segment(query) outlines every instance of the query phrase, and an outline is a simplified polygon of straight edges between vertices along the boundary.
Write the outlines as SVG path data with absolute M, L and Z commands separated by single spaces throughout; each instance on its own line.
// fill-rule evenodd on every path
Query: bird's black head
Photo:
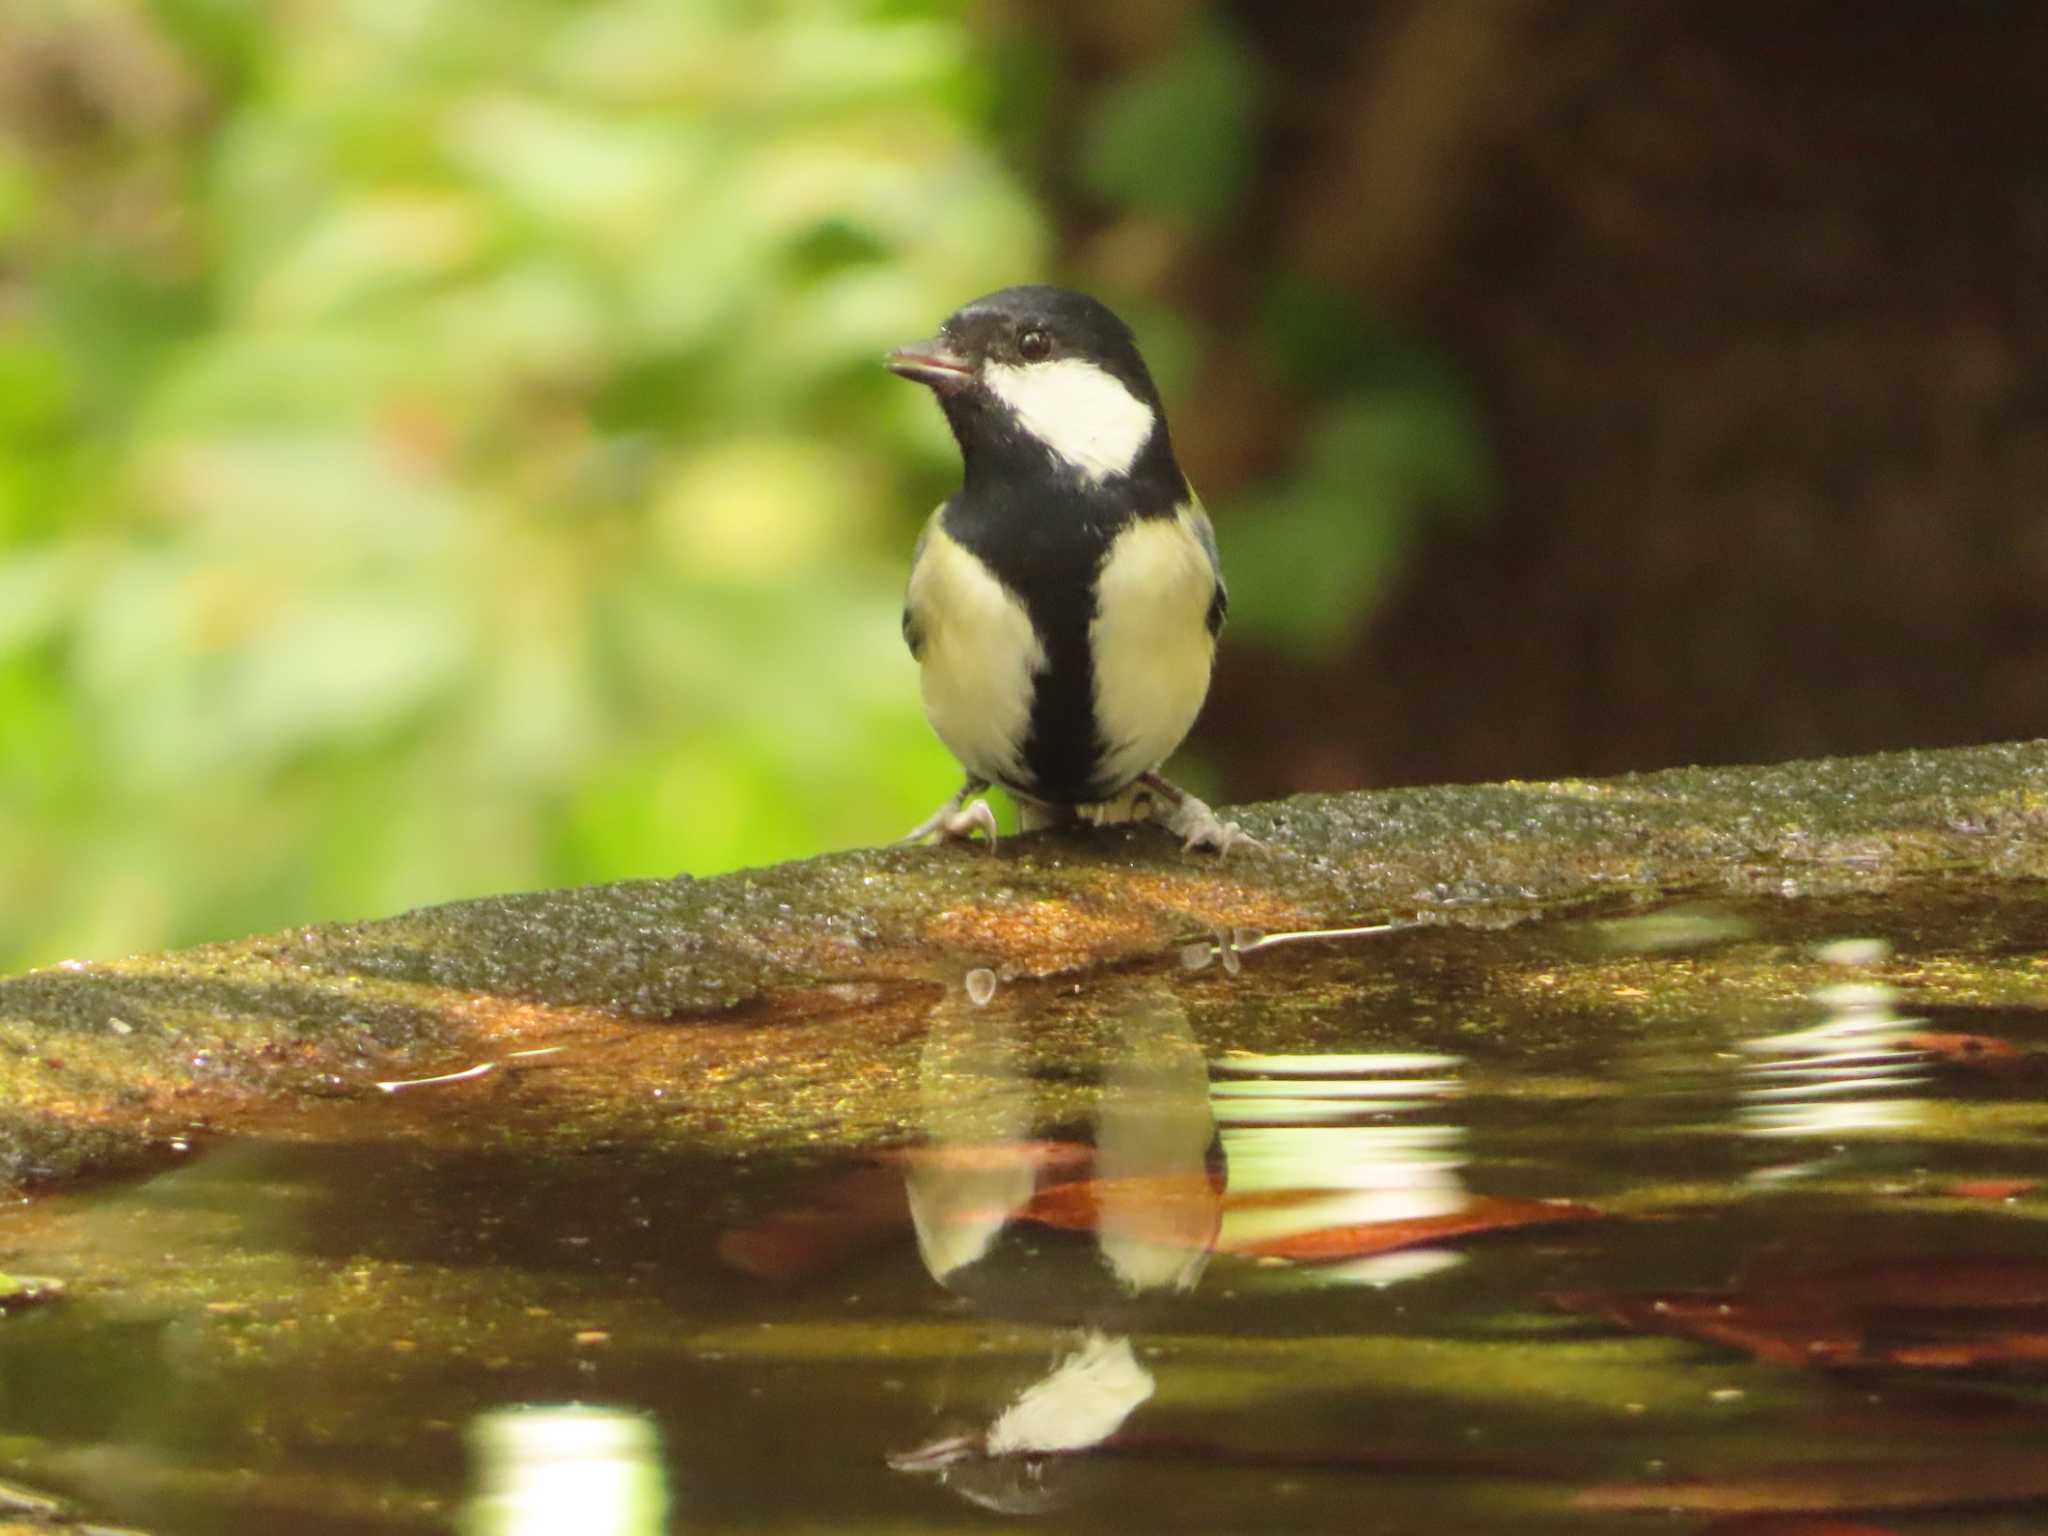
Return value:
M 1159 395 L 1128 326 L 1106 306 L 1088 295 L 1049 285 L 1011 287 L 970 302 L 955 312 L 932 339 L 898 350 L 887 359 L 892 371 L 933 388 L 961 446 L 970 481 L 979 473 L 1052 474 L 1098 486 L 1110 481 L 1158 482 L 1175 499 L 1186 492 L 1172 453 Z

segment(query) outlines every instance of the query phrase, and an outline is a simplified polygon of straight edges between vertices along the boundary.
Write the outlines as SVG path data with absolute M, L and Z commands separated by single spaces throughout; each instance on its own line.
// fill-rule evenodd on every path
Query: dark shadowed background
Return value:
M 1222 668 L 1186 777 L 1226 798 L 1433 780 L 1544 776 L 2030 736 L 2048 729 L 2048 158 L 2040 153 L 2048 11 L 2036 5 L 1408 0 L 1349 5 L 784 2 L 37 0 L 0 18 L 0 969 L 385 910 L 487 890 L 725 868 L 894 836 L 952 787 L 953 766 L 923 726 L 895 615 L 910 538 L 955 469 L 937 413 L 877 364 L 967 296 L 1045 277 L 1097 290 L 1134 321 L 1168 393 L 1181 454 L 1216 516 L 1236 599 Z

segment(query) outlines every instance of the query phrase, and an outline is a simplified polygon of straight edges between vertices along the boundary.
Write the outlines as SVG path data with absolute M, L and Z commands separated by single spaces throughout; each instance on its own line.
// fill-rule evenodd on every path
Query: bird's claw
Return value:
M 1184 794 L 1180 802 L 1166 809 L 1159 819 L 1167 829 L 1184 839 L 1182 852 L 1189 853 L 1205 848 L 1213 850 L 1220 860 L 1226 858 L 1233 848 L 1240 846 L 1263 852 L 1267 846 L 1243 830 L 1237 822 L 1221 820 L 1205 802 L 1194 796 Z
M 994 813 L 985 799 L 978 798 L 965 805 L 951 800 L 899 841 L 906 843 L 916 843 L 931 839 L 939 843 L 971 840 L 975 831 L 981 831 L 990 854 L 995 853 L 998 842 L 998 829 Z

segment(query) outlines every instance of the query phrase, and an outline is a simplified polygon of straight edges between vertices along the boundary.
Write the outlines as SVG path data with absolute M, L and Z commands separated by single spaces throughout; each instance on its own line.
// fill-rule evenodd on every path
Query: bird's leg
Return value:
M 935 835 L 939 842 L 969 839 L 977 829 L 983 833 L 990 853 L 996 851 L 998 831 L 994 815 L 986 800 L 976 798 L 989 788 L 989 781 L 970 775 L 959 790 L 922 823 L 898 841 L 905 843 L 919 842 Z
M 1019 813 L 1019 832 L 1037 831 L 1070 823 L 1077 819 L 1076 807 L 1069 805 L 1035 801 L 1022 797 L 1015 797 Z
M 1082 813 L 1094 826 L 1120 825 L 1150 819 L 1152 796 L 1142 785 L 1133 784 L 1112 799 L 1087 806 Z
M 1258 850 L 1265 846 L 1241 829 L 1237 823 L 1224 821 L 1202 800 L 1184 791 L 1156 772 L 1148 772 L 1136 782 L 1152 803 L 1153 818 L 1175 834 L 1184 838 L 1184 852 L 1206 847 L 1212 849 L 1222 858 L 1234 847 L 1241 844 Z

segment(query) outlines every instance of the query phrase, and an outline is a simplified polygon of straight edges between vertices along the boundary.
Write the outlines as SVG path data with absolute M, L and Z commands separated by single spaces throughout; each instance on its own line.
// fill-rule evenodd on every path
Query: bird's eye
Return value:
M 1018 336 L 1017 346 L 1020 357 L 1027 362 L 1043 361 L 1050 356 L 1053 346 L 1052 338 L 1046 330 L 1030 327 Z

